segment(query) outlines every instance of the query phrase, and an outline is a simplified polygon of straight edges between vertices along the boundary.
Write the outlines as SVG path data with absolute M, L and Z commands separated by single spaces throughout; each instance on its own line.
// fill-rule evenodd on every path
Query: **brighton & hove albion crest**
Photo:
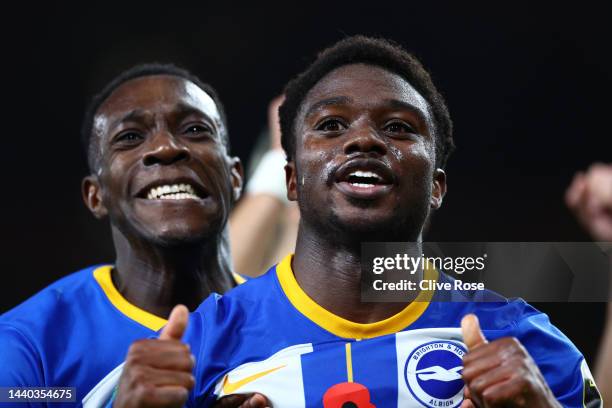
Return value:
M 440 340 L 423 344 L 415 348 L 410 354 L 405 364 L 404 375 L 407 386 L 414 397 L 426 407 L 446 407 L 450 408 L 459 407 L 463 399 L 463 393 L 464 383 L 461 376 L 461 370 L 463 369 L 462 360 L 467 350 L 460 343 Z

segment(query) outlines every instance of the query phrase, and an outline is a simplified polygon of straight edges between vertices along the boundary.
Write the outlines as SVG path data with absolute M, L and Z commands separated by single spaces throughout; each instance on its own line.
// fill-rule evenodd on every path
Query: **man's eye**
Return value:
M 384 127 L 384 130 L 391 133 L 416 133 L 415 129 L 409 125 L 404 122 L 391 122 Z
M 213 133 L 212 129 L 208 126 L 200 124 L 193 124 L 188 126 L 187 126 L 185 130 L 185 133 L 195 134 L 206 133 L 212 134 Z
M 121 134 L 116 138 L 116 141 L 121 142 L 134 142 L 142 140 L 144 138 L 138 133 L 133 131 L 129 131 Z
M 316 128 L 316 130 L 322 131 L 333 132 L 339 131 L 345 129 L 346 127 L 343 123 L 336 119 L 328 119 L 319 124 Z

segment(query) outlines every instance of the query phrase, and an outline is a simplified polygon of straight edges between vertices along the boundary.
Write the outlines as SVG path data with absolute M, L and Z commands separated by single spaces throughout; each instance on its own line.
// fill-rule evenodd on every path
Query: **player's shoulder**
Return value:
M 247 310 L 251 310 L 259 304 L 274 296 L 274 289 L 278 284 L 275 275 L 275 265 L 264 274 L 258 277 L 248 279 L 244 282 L 223 295 L 213 293 L 197 308 L 193 314 L 204 317 L 208 320 L 224 320 L 229 318 L 238 313 L 243 313 Z
M 443 294 L 432 303 L 426 317 L 444 323 L 450 327 L 459 327 L 462 318 L 469 313 L 475 314 L 478 318 L 485 337 L 490 340 L 494 340 L 504 337 L 515 337 L 526 347 L 534 359 L 538 361 L 551 353 L 562 355 L 575 365 L 582 361 L 582 355 L 572 342 L 556 327 L 552 324 L 548 316 L 521 298 L 507 298 L 500 294 L 487 289 L 474 291 L 454 290 Z M 440 273 L 440 280 L 444 281 L 453 282 L 452 278 Z
M 195 311 L 191 313 L 186 338 L 190 341 L 205 336 L 209 342 L 215 339 L 222 339 L 230 334 L 249 326 L 263 324 L 271 327 L 275 324 L 270 317 L 270 311 L 277 309 L 282 306 L 282 299 L 279 295 L 278 282 L 275 276 L 275 266 L 263 275 L 250 279 L 222 295 L 214 293 L 204 300 Z
M 480 321 L 482 327 L 491 330 L 515 331 L 522 326 L 525 322 L 530 321 L 535 318 L 548 319 L 548 316 L 538 310 L 521 298 L 506 298 L 496 293 L 496 300 L 479 301 L 471 302 L 466 312 L 476 314 Z
M 467 290 L 455 289 L 455 279 L 441 272 L 437 280 L 443 283 L 449 282 L 453 289 L 436 291 L 432 300 L 427 316 L 443 321 L 450 326 L 458 326 L 463 316 L 471 312 L 478 316 L 482 329 L 508 332 L 515 329 L 520 321 L 542 313 L 520 298 L 507 298 L 500 294 L 487 289 L 481 290 Z
M 92 301 L 92 294 L 95 289 L 96 282 L 93 275 L 95 270 L 106 267 L 98 265 L 85 268 L 57 280 L 23 302 L 6 312 L 0 315 L 0 329 L 6 332 L 10 326 L 12 331 L 16 329 L 26 332 L 31 330 L 61 313 L 65 316 L 70 314 L 65 314 L 68 310 L 81 308 Z
M 569 339 L 557 328 L 551 323 L 548 316 L 521 298 L 508 298 L 489 289 L 472 291 L 456 290 L 452 291 L 448 298 L 440 303 L 458 326 L 465 314 L 472 313 L 478 317 L 481 327 L 489 339 L 494 339 L 502 337 L 515 337 L 524 343 L 542 350 L 562 349 L 578 357 L 582 356 Z M 453 278 L 440 273 L 440 279 L 452 282 Z
M 231 302 L 243 302 L 260 301 L 273 293 L 269 290 L 279 285 L 276 276 L 276 265 L 274 265 L 266 272 L 260 276 L 254 278 L 250 278 L 230 291 L 226 293 L 225 297 Z

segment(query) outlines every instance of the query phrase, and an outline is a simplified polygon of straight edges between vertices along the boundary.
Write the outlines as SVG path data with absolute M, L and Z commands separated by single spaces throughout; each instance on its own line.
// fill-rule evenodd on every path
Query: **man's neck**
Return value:
M 296 279 L 301 288 L 319 305 L 336 315 L 353 322 L 360 323 L 370 323 L 380 321 L 395 315 L 405 308 L 411 302 L 361 302 L 361 246 L 359 242 L 342 243 L 342 240 L 318 234 L 312 229 L 300 223 L 295 253 L 292 264 L 292 268 Z
M 117 290 L 131 303 L 155 315 L 166 318 L 176 304 L 184 304 L 192 311 L 212 292 L 224 293 L 235 285 L 232 275 L 227 241 L 223 235 L 202 245 L 191 245 L 164 247 L 148 242 L 129 240 L 120 232 L 113 228 L 113 237 L 117 258 L 112 277 Z

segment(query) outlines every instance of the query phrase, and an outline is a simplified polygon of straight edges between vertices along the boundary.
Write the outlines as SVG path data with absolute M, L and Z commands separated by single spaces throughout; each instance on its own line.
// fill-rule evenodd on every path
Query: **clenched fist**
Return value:
M 565 199 L 568 206 L 574 213 L 579 221 L 595 240 L 600 241 L 612 241 L 612 164 L 603 164 L 599 163 L 591 166 L 586 173 L 580 172 L 576 174 L 570 186 L 566 192 Z

